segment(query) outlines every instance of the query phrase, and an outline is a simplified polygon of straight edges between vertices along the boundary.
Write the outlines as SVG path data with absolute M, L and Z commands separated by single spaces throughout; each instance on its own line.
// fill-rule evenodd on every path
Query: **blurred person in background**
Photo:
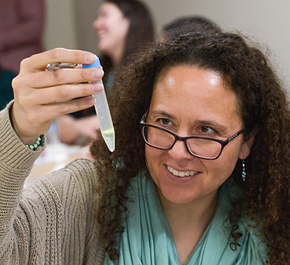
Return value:
M 93 26 L 98 36 L 98 47 L 100 60 L 104 71 L 104 76 L 103 80 L 105 89 L 107 94 L 111 91 L 114 81 L 114 77 L 116 73 L 122 66 L 126 66 L 130 61 L 132 55 L 139 49 L 148 43 L 153 41 L 155 37 L 155 29 L 153 20 L 150 11 L 142 2 L 134 0 L 105 0 L 98 10 L 97 19 L 93 22 Z M 58 127 L 58 135 L 61 142 L 68 144 L 73 144 L 86 145 L 96 137 L 96 132 L 99 128 L 98 118 L 93 107 L 86 110 L 63 116 L 59 118 L 57 123 Z
M 12 79 L 18 74 L 21 60 L 43 50 L 42 45 L 42 37 L 45 21 L 45 0 L 0 0 L 0 109 L 3 109 L 10 100 L 13 99 L 13 93 L 11 83 Z
M 180 17 L 164 25 L 160 39 L 160 41 L 164 41 L 166 40 L 175 38 L 185 34 L 201 31 L 200 32 L 207 30 L 220 32 L 221 28 L 214 22 L 208 18 L 207 18 L 203 16 L 195 15 L 191 15 L 193 16 L 186 16 Z

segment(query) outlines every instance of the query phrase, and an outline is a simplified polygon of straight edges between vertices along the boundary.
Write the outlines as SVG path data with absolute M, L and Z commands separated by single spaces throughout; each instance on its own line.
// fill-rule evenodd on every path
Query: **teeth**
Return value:
M 198 172 L 196 171 L 178 171 L 169 166 L 167 166 L 167 169 L 174 175 L 182 178 L 186 176 L 192 176 L 196 174 Z

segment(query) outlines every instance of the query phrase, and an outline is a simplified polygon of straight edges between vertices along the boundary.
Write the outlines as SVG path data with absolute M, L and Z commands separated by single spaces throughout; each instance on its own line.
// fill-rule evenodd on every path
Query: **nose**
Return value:
M 174 145 L 170 150 L 168 150 L 169 155 L 176 161 L 186 159 L 192 159 L 193 157 L 189 152 L 186 146 L 184 141 L 180 140 L 177 140 Z
M 94 20 L 93 24 L 93 28 L 97 31 L 99 30 L 100 26 L 101 22 L 100 24 L 100 19 L 98 18 Z

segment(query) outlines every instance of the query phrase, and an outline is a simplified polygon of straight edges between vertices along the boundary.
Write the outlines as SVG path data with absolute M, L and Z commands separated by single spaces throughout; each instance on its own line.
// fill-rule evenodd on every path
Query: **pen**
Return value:
M 107 145 L 108 148 L 112 153 L 115 149 L 115 133 L 109 108 L 104 88 L 99 94 L 93 95 L 96 101 L 95 107 L 97 114 L 101 132 L 102 136 L 104 140 Z M 83 64 L 83 68 L 97 68 L 101 66 L 99 58 L 97 57 L 96 61 L 94 63 L 90 64 Z M 98 81 L 103 84 L 102 80 Z
M 52 70 L 54 71 L 65 68 L 73 68 L 79 65 L 80 64 L 72 63 L 62 63 L 58 62 L 56 63 L 48 64 L 46 68 L 46 69 L 50 71 Z
M 109 150 L 112 152 L 115 150 L 115 133 L 110 112 L 108 105 L 107 99 L 104 88 L 99 94 L 93 95 L 96 101 L 95 107 L 97 114 L 101 132 L 103 138 Z M 79 65 L 80 64 L 68 63 L 64 63 L 56 62 L 58 63 L 48 64 L 46 68 L 50 71 L 52 70 L 54 71 L 65 68 L 73 68 Z M 96 61 L 94 63 L 90 64 L 83 64 L 82 67 L 85 68 L 97 68 L 101 66 L 99 58 L 97 57 Z M 103 84 L 102 80 L 98 81 Z

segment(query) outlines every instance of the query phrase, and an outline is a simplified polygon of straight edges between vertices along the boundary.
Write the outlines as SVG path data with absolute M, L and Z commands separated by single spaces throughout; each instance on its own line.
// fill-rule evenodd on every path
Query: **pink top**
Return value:
M 0 65 L 2 68 L 12 70 L 17 74 L 19 71 L 19 67 L 21 60 L 34 54 L 42 51 L 42 36 L 45 20 L 44 14 L 45 14 L 45 0 L 0 0 Z

